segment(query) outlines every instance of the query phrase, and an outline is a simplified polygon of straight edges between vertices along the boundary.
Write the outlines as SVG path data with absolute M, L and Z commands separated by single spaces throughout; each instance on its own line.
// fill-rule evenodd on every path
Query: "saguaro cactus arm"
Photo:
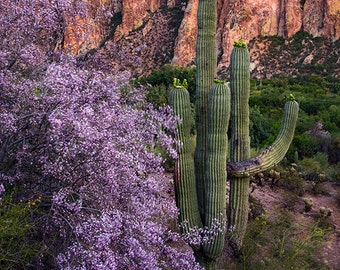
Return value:
M 180 144 L 178 151 L 179 155 L 175 165 L 174 182 L 175 186 L 176 204 L 180 211 L 179 220 L 182 226 L 182 233 L 186 234 L 189 233 L 191 228 L 201 228 L 202 224 L 198 208 L 196 185 L 194 170 L 194 164 L 192 144 L 190 138 L 190 132 L 192 125 L 192 120 L 190 102 L 189 93 L 183 86 L 177 85 L 178 81 L 176 81 L 175 87 L 171 90 L 169 99 L 171 106 L 174 110 L 174 114 L 178 116 L 182 119 L 182 123 L 177 125 L 177 139 Z M 193 246 L 194 249 L 199 247 Z
M 257 157 L 246 160 L 239 162 L 227 162 L 227 168 L 228 174 L 234 176 L 243 177 L 258 173 L 267 170 L 276 165 L 283 159 L 285 155 L 288 150 L 293 138 L 298 116 L 299 106 L 295 100 L 291 100 L 285 104 L 283 121 L 282 122 L 281 128 L 277 137 L 273 144 L 268 147 Z
M 207 149 L 207 168 L 205 178 L 205 189 L 206 193 L 205 200 L 205 208 L 204 223 L 208 230 L 213 230 L 211 241 L 203 244 L 203 250 L 206 257 L 213 259 L 218 258 L 222 253 L 224 245 L 225 239 L 226 209 L 226 182 L 227 176 L 226 167 L 226 163 L 228 143 L 227 132 L 230 114 L 230 88 L 223 82 L 216 82 L 212 88 L 209 95 L 209 123 Z
M 230 138 L 230 160 L 233 162 L 239 162 L 250 158 L 250 146 L 249 123 L 249 107 L 248 105 L 250 93 L 250 72 L 249 68 L 250 62 L 250 57 L 246 46 L 244 42 L 234 42 L 234 47 L 230 57 L 230 70 L 231 76 L 230 80 L 231 90 L 231 119 L 230 123 L 231 127 Z M 241 248 L 247 225 L 248 211 L 248 200 L 249 177 L 241 177 L 228 175 L 230 179 L 230 188 L 228 213 L 229 221 L 228 225 L 229 239 L 229 243 L 236 254 Z
M 230 177 L 230 186 L 229 207 L 228 211 L 229 217 L 228 231 L 230 232 L 229 237 L 229 242 L 236 254 L 240 251 L 246 228 L 248 212 L 248 199 L 249 175 L 266 170 L 280 162 L 286 153 L 293 138 L 295 128 L 299 109 L 298 103 L 294 101 L 294 97 L 291 96 L 285 107 L 285 112 L 282 126 L 277 138 L 274 143 L 263 151 L 258 157 L 250 159 L 249 152 L 250 148 L 249 127 L 249 107 L 248 102 L 250 91 L 249 78 L 250 80 L 249 63 L 249 54 L 244 42 L 234 42 L 234 48 L 232 52 L 230 60 L 231 80 L 231 93 L 232 97 L 231 110 L 231 123 L 230 154 L 230 161 L 227 165 L 227 172 Z

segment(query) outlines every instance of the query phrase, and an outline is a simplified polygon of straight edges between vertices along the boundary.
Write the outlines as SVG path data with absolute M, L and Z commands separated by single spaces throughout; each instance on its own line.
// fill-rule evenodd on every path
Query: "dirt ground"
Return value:
M 317 256 L 332 270 L 340 270 L 340 207 L 339 203 L 340 185 L 336 185 L 335 183 L 323 183 L 323 194 L 316 194 L 307 188 L 306 187 L 306 192 L 296 204 L 294 211 L 296 215 L 294 215 L 296 223 L 301 224 L 311 223 L 314 219 L 312 218 L 320 215 L 319 209 L 322 207 L 331 208 L 333 211 L 331 217 L 329 217 L 330 223 L 333 227 L 330 231 L 327 232 L 322 249 L 318 251 Z M 287 191 L 279 188 L 272 188 L 268 186 L 258 188 L 251 194 L 255 199 L 262 204 L 268 216 L 274 217 L 277 212 L 278 208 L 284 207 Z M 313 202 L 312 210 L 306 213 L 304 210 L 304 206 L 303 199 L 304 197 L 311 198 Z
M 311 188 L 311 183 L 306 182 L 306 191 L 301 198 L 295 195 L 296 200 L 293 211 L 296 224 L 312 224 L 315 220 L 316 217 L 320 216 L 320 207 L 331 208 L 333 211 L 331 216 L 327 218 L 332 227 L 331 229 L 327 231 L 324 239 L 322 248 L 316 254 L 323 263 L 328 266 L 330 270 L 340 270 L 340 185 L 335 183 L 327 182 L 323 183 L 322 190 L 323 190 L 322 194 L 315 194 Z M 282 208 L 287 207 L 287 197 L 289 193 L 286 188 L 276 187 L 271 187 L 268 185 L 256 188 L 251 195 L 254 199 L 262 205 L 269 219 L 277 217 L 277 215 Z M 313 206 L 311 211 L 306 213 L 304 210 L 305 205 L 303 201 L 304 197 L 311 198 L 313 202 Z M 224 260 L 220 263 L 229 265 L 231 268 L 236 263 L 225 256 Z M 169 195 L 174 198 L 172 180 L 169 189 Z M 225 255 L 231 251 L 227 248 L 225 248 Z M 172 179 L 173 175 L 169 173 L 169 179 Z M 227 189 L 230 188 L 228 184 Z

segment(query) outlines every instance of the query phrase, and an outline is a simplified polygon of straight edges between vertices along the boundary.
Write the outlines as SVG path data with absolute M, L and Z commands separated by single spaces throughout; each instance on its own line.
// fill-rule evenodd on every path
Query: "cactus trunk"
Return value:
M 227 176 L 226 165 L 228 141 L 227 140 L 227 134 L 230 112 L 230 88 L 224 83 L 218 83 L 213 86 L 210 92 L 209 99 L 209 124 L 208 133 L 207 156 L 207 164 L 205 188 L 206 193 L 205 200 L 205 208 L 204 223 L 209 231 L 216 233 L 211 235 L 212 239 L 206 243 L 203 244 L 203 250 L 206 257 L 213 259 L 217 259 L 222 253 L 224 245 L 225 237 L 226 211 L 226 182 Z
M 231 122 L 230 151 L 230 162 L 238 162 L 250 158 L 249 114 L 249 108 L 248 104 L 250 93 L 250 75 L 249 66 L 250 60 L 247 48 L 241 47 L 235 47 L 232 52 L 230 60 L 230 66 L 231 78 L 230 82 L 231 88 Z M 247 225 L 248 209 L 248 199 L 249 177 L 233 177 L 230 178 L 230 184 L 229 207 L 228 211 L 229 217 L 229 222 L 228 226 L 229 238 L 231 246 L 235 253 L 239 251 L 241 247 Z
M 199 206 L 199 210 L 203 221 L 204 217 L 204 208 L 205 194 L 204 190 L 205 186 L 204 182 L 206 167 L 207 138 L 208 126 L 208 98 L 210 89 L 213 85 L 216 74 L 217 59 L 216 48 L 216 41 L 215 37 L 216 33 L 216 0 L 200 0 L 199 2 L 197 18 L 198 22 L 198 31 L 196 47 L 196 64 L 197 68 L 196 85 L 196 130 L 197 134 L 195 154 L 195 171 L 197 182 L 197 187 Z
M 176 202 L 180 212 L 179 221 L 182 227 L 182 234 L 188 234 L 191 228 L 201 228 L 202 224 L 201 219 L 199 214 L 197 197 L 195 176 L 194 173 L 194 164 L 192 144 L 190 138 L 190 132 L 192 125 L 192 120 L 189 93 L 184 87 L 179 87 L 171 90 L 169 100 L 175 114 L 182 119 L 182 123 L 177 125 L 177 139 L 179 143 L 178 152 L 179 156 L 175 164 L 175 171 L 174 178 Z M 193 249 L 198 249 L 198 245 L 193 245 Z

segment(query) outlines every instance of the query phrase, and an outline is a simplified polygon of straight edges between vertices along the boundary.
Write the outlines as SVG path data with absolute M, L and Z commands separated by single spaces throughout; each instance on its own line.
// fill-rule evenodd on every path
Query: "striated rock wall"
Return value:
M 243 39 L 247 42 L 258 36 L 262 36 L 277 35 L 285 38 L 289 38 L 299 31 L 306 31 L 315 36 L 325 36 L 335 40 L 340 39 L 340 1 L 332 0 L 243 0 L 218 0 L 218 13 L 217 36 L 219 60 L 219 68 L 229 65 L 229 58 L 232 47 L 235 40 Z M 196 18 L 194 14 L 197 10 L 198 0 L 189 0 L 188 6 L 196 7 L 188 9 L 184 16 L 177 40 L 173 64 L 184 65 L 188 64 L 195 56 L 195 43 L 191 38 L 197 33 L 190 28 L 187 32 L 188 26 L 196 24 Z M 182 44 L 188 45 L 184 49 Z
M 115 36 L 116 39 L 128 35 L 132 31 L 142 26 L 145 22 L 149 20 L 151 15 L 160 7 L 161 1 L 159 0 L 150 0 L 126 1 L 122 0 L 122 23 L 117 29 Z
M 132 32 L 140 28 L 148 26 L 148 22 L 153 20 L 154 15 L 158 12 L 161 6 L 165 6 L 170 9 L 176 7 L 177 0 L 140 0 L 136 1 L 128 0 L 84 0 L 86 4 L 86 8 L 80 8 L 79 13 L 65 18 L 66 26 L 64 36 L 64 46 L 70 53 L 81 54 L 98 47 L 104 39 L 112 38 L 116 41 L 128 36 Z M 113 27 L 115 33 L 111 33 Z
M 109 35 L 111 19 L 114 15 L 122 12 L 122 0 L 84 0 L 86 5 L 77 7 L 75 3 L 76 14 L 66 14 L 68 15 L 65 19 L 66 27 L 64 31 L 64 47 L 69 53 L 81 54 L 85 53 L 89 50 L 98 47 L 104 39 Z
M 183 18 L 180 27 L 178 31 L 178 35 L 176 39 L 176 43 L 174 49 L 174 56 L 172 60 L 172 64 L 179 65 L 183 66 L 190 65 L 194 59 L 196 52 L 196 47 L 197 25 L 197 20 L 198 0 L 190 0 L 186 6 Z
M 87 0 L 87 15 L 82 16 L 76 15 L 71 18 L 66 18 L 67 26 L 65 30 L 64 47 L 73 53 L 83 54 L 92 49 L 101 48 L 108 43 L 115 44 L 115 47 L 124 50 L 133 57 L 137 55 L 147 56 L 147 59 L 141 59 L 135 67 L 138 74 L 148 72 L 150 68 L 156 68 L 163 64 L 171 62 L 172 64 L 185 66 L 194 64 L 197 29 L 197 14 L 198 0 Z M 315 37 L 324 36 L 334 41 L 339 40 L 340 36 L 340 0 L 217 0 L 218 12 L 217 35 L 219 70 L 229 66 L 229 57 L 235 40 L 243 39 L 247 43 L 257 37 L 262 36 L 279 36 L 287 39 L 300 31 L 306 31 Z M 132 60 L 131 67 L 135 66 Z
M 303 19 L 302 17 L 303 25 L 303 29 L 308 32 L 315 36 L 326 36 L 331 37 L 334 39 L 340 39 L 340 0 L 306 0 L 303 9 Z

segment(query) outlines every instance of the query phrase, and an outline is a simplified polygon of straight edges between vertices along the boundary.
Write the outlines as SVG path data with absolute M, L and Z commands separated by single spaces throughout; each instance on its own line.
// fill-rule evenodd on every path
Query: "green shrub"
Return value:
M 168 98 L 170 90 L 170 87 L 167 87 L 163 84 L 155 86 L 153 86 L 149 87 L 147 92 L 146 97 L 147 101 L 150 102 L 156 107 L 164 106 L 164 105 L 168 104 Z
M 251 147 L 254 148 L 258 148 L 262 142 L 263 142 L 268 138 L 271 133 L 271 130 L 270 125 L 267 120 L 260 111 L 259 107 L 255 106 L 250 108 L 250 121 L 249 126 L 250 124 L 250 128 L 249 130 L 251 138 Z
M 285 168 L 281 167 L 277 167 L 279 168 L 275 169 L 279 171 L 281 176 L 279 181 L 278 184 L 280 187 L 283 187 L 288 190 L 299 196 L 303 196 L 305 192 L 305 182 L 301 175 L 296 169 L 296 168 L 292 166 L 290 167 Z
M 194 68 L 190 68 L 175 66 L 167 64 L 165 65 L 159 70 L 152 71 L 150 75 L 139 78 L 136 82 L 145 86 L 150 85 L 156 89 L 150 90 L 154 92 L 158 87 L 163 86 L 168 90 L 173 84 L 173 79 L 176 78 L 182 81 L 186 79 L 188 83 L 188 90 L 190 94 L 190 100 L 193 104 L 195 99 L 196 79 L 196 71 Z M 166 99 L 167 101 L 168 96 L 167 94 Z M 148 90 L 150 89 L 148 86 Z M 155 93 L 152 94 L 155 95 Z
M 304 133 L 300 135 L 296 135 L 292 143 L 292 149 L 297 150 L 300 158 L 305 157 L 306 157 L 310 158 L 314 156 L 318 150 L 318 143 L 316 138 L 305 133 Z
M 313 159 L 320 164 L 320 170 L 324 172 L 325 171 L 327 170 L 329 165 L 328 162 L 328 158 L 326 154 L 321 152 L 317 152 L 314 156 Z
M 294 213 L 289 211 L 281 211 L 275 220 L 268 220 L 265 215 L 260 216 L 250 221 L 244 243 L 243 249 L 243 253 L 239 259 L 236 269 L 259 270 L 264 270 L 309 269 L 315 269 L 323 270 L 330 269 L 315 257 L 315 254 L 321 246 L 325 236 L 326 231 L 323 227 L 319 226 L 319 221 L 316 221 L 311 224 L 297 224 L 294 220 Z
M 41 202 L 39 198 L 33 201 L 25 202 L 15 202 L 12 195 L 6 195 L 3 200 L 0 207 L 0 269 L 29 269 L 42 253 L 43 247 L 36 234 L 37 232 L 35 225 L 31 222 L 33 213 L 37 209 L 37 205 Z
M 305 180 L 313 181 L 318 182 L 316 181 L 320 181 L 320 174 L 324 173 L 320 163 L 316 160 L 312 158 L 303 158 L 299 163 L 299 164 L 301 167 L 301 171 L 302 175 Z

